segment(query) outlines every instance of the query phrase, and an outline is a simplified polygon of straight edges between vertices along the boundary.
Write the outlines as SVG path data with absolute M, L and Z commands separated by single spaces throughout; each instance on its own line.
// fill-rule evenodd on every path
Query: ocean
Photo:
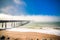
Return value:
M 50 29 L 48 28 L 59 29 L 60 29 L 60 22 L 34 22 L 27 24 L 20 27 L 28 28 L 32 28 L 35 29 L 36 28 L 37 29 L 46 28 Z

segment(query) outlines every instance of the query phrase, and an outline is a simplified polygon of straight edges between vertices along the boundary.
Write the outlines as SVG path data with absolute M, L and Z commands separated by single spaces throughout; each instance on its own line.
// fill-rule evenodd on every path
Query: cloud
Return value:
M 20 0 L 15 0 L 13 1 L 17 4 L 21 4 Z
M 22 0 L 13 0 L 14 2 L 15 3 L 19 5 L 23 5 L 26 6 L 26 3 Z
M 35 22 L 60 22 L 60 15 L 59 17 L 57 16 L 48 16 L 46 15 L 47 16 L 39 15 L 40 16 L 36 15 L 38 16 L 32 15 L 34 16 L 26 15 L 27 16 L 23 15 L 19 16 L 14 16 L 6 14 L 0 14 L 0 18 L 2 18 L 6 20 L 27 20 Z
M 13 6 L 6 6 L 8 7 L 1 8 L 1 12 L 2 11 L 5 13 L 9 14 L 13 14 L 17 12 L 17 8 L 16 8 Z
M 17 15 L 25 15 L 26 11 L 25 13 L 25 5 L 26 5 L 24 1 L 22 0 L 12 0 L 15 5 L 7 5 L 6 7 L 2 7 L 0 10 L 1 11 L 8 14 Z
M 21 20 L 28 20 L 38 22 L 60 22 L 60 18 L 56 16 L 45 16 L 41 15 L 37 16 L 33 15 L 35 16 L 14 16 L 15 21 L 16 19 Z

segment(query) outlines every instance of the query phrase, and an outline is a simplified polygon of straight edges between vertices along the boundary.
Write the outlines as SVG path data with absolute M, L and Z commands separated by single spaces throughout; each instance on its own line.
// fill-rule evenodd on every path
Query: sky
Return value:
M 22 19 L 22 17 L 23 17 L 23 20 L 25 18 L 25 19 L 32 19 L 32 20 L 36 20 L 36 21 L 60 21 L 60 18 L 59 18 L 60 17 L 60 0 L 0 0 L 0 13 L 11 14 L 12 15 L 20 16 L 20 18 Z M 24 17 L 23 16 L 24 15 Z M 22 16 L 21 16 L 22 15 Z M 25 15 L 26 15 L 26 16 Z M 26 17 L 26 18 L 25 17 Z
M 0 0 L 0 12 L 11 13 L 9 14 L 16 15 L 45 15 L 56 16 L 60 16 L 60 0 Z
M 28 8 L 27 8 L 29 13 L 33 13 L 33 14 L 38 15 L 60 15 L 60 11 L 59 7 L 60 5 L 60 1 L 58 0 L 27 0 L 29 1 L 26 0 L 26 2 L 28 6 Z M 31 15 L 32 15 L 32 14 L 31 14 Z

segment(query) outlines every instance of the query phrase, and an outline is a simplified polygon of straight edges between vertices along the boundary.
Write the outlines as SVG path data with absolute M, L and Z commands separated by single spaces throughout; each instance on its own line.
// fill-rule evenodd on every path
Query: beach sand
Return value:
M 49 34 L 44 33 L 32 32 L 23 32 L 13 31 L 4 30 L 0 31 L 0 37 L 5 36 L 5 40 L 7 40 L 9 38 L 11 40 L 45 40 L 43 39 L 50 40 L 60 40 L 60 36 Z M 18 29 L 17 28 L 17 30 L 18 30 Z

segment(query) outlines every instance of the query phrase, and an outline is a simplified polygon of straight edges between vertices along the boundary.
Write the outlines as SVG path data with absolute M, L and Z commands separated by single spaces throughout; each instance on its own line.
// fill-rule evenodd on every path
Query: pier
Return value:
M 9 28 L 9 26 L 12 28 L 14 28 L 18 26 L 16 25 L 20 26 L 24 25 L 30 22 L 31 21 L 23 20 L 0 20 L 0 31 L 1 29 L 5 29 Z

